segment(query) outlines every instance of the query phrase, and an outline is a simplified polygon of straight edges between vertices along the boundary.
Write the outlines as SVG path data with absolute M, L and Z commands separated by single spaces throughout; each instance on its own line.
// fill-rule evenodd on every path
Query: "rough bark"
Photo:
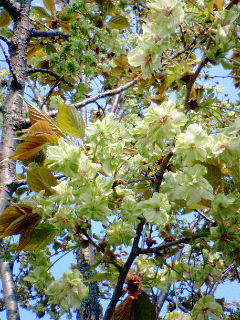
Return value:
M 9 68 L 11 74 L 6 97 L 2 110 L 3 116 L 3 125 L 1 147 L 1 159 L 7 159 L 1 163 L 0 186 L 0 215 L 6 209 L 10 202 L 12 192 L 11 187 L 16 179 L 16 165 L 15 161 L 8 159 L 15 152 L 17 141 L 17 136 L 16 125 L 21 116 L 22 108 L 22 99 L 21 97 L 24 93 L 24 89 L 27 76 L 27 52 L 30 35 L 30 10 L 31 0 L 24 0 L 19 3 L 11 1 L 3 0 L 0 3 L 9 13 L 13 19 L 13 36 L 9 45 L 9 59 L 10 63 Z M 0 265 L 3 287 L 4 298 L 7 312 L 7 320 L 16 320 L 20 319 L 14 283 L 12 278 L 12 274 L 9 262 L 1 260 Z M 3 254 L 3 246 L 0 253 Z
M 99 320 L 100 318 L 99 290 L 97 281 L 93 281 L 85 284 L 89 287 L 89 296 L 83 299 L 81 309 L 77 311 L 77 320 Z M 91 270 L 91 265 L 95 262 L 94 249 L 91 245 L 84 249 L 79 249 L 77 252 L 77 258 L 79 271 L 83 274 L 83 279 L 87 280 L 93 276 L 94 274 L 93 270 Z

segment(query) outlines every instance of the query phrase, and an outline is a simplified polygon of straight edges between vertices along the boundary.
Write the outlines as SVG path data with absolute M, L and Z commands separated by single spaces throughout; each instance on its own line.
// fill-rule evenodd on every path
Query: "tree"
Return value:
M 50 314 L 55 320 L 66 312 L 73 319 L 73 312 L 77 310 L 77 319 L 139 319 L 237 319 L 240 310 L 237 304 L 228 305 L 227 296 L 217 300 L 214 296 L 217 286 L 226 281 L 239 281 L 239 201 L 239 130 L 238 103 L 229 95 L 221 96 L 220 89 L 212 81 L 222 76 L 211 71 L 217 64 L 229 72 L 222 77 L 230 77 L 239 88 L 239 52 L 237 27 L 239 20 L 238 1 L 208 0 L 152 0 L 146 1 L 88 0 L 64 1 L 44 0 L 41 6 L 30 0 L 0 0 L 1 11 L 0 28 L 1 48 L 8 66 L 1 70 L 2 127 L 0 193 L 1 270 L 4 290 L 4 303 L 9 319 L 19 319 L 18 304 L 35 311 L 38 317 Z M 77 263 L 59 280 L 55 280 L 51 272 L 51 256 L 65 252 L 76 251 Z M 100 314 L 99 297 L 108 300 L 106 311 Z M 15 261 L 20 264 L 18 277 L 13 274 L 12 265 Z M 16 174 L 16 160 L 21 163 L 23 174 Z M 162 309 L 165 303 L 167 313 Z

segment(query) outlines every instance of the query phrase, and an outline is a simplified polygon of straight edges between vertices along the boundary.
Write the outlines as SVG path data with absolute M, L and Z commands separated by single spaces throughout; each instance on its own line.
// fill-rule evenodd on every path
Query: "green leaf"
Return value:
M 119 30 L 124 29 L 130 27 L 130 25 L 126 17 L 122 16 L 114 16 L 114 18 L 113 16 L 109 22 L 108 21 L 108 26 L 112 29 L 121 29 Z
M 43 167 L 41 168 L 34 168 L 29 171 L 28 176 L 28 184 L 31 190 L 38 192 L 42 190 L 44 190 L 46 196 L 50 196 L 56 192 L 51 188 L 57 185 L 58 183 L 57 179 L 56 179 L 49 169 Z
M 36 227 L 34 234 L 32 235 L 31 242 L 30 240 L 26 246 L 25 244 L 24 250 L 31 251 L 35 251 L 39 250 L 47 245 L 52 242 L 56 234 L 57 230 L 52 224 L 48 223 L 44 223 Z M 22 249 L 21 248 L 21 240 L 23 239 L 20 239 L 18 250 Z
M 44 3 L 47 9 L 51 12 L 54 17 L 56 13 L 56 9 L 55 2 L 54 0 L 44 0 Z
M 89 282 L 96 281 L 111 280 L 116 278 L 116 277 L 113 273 L 109 272 L 104 272 L 106 273 L 98 273 L 94 275 L 86 281 Z
M 81 114 L 77 110 L 74 106 L 70 106 L 60 102 L 59 107 L 59 111 L 57 116 L 57 120 L 58 124 L 61 128 L 64 131 L 68 134 L 73 136 L 77 138 L 84 138 L 85 134 L 85 123 Z
M 0 15 L 0 27 L 7 27 L 12 21 L 11 17 L 10 16 L 6 10 L 1 10 Z
M 32 8 L 33 12 L 41 18 L 44 18 L 51 19 L 52 17 L 47 11 L 46 9 L 40 6 L 33 6 Z

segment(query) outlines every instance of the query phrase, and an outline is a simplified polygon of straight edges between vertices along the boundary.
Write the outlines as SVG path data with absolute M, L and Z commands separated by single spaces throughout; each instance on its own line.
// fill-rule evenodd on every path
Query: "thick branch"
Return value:
M 67 39 L 71 37 L 71 35 L 69 35 L 61 31 L 57 30 L 40 30 L 32 29 L 30 35 L 32 37 L 55 37 L 57 36 L 62 38 Z
M 0 0 L 0 6 L 3 6 L 7 11 L 12 18 L 14 20 L 18 19 L 20 14 L 20 4 L 17 2 L 13 0 Z
M 126 277 L 134 261 L 138 254 L 138 246 L 139 242 L 142 232 L 145 221 L 145 219 L 141 219 L 140 223 L 138 225 L 136 232 L 136 236 L 134 239 L 131 251 L 127 260 L 118 278 L 118 281 L 116 286 L 111 300 L 108 306 L 105 314 L 103 320 L 110 320 L 112 317 L 117 303 L 122 294 L 123 286 L 125 282 Z
M 28 74 L 38 73 L 36 72 L 44 73 L 48 74 L 65 83 L 71 87 L 75 87 L 74 86 L 71 82 L 67 81 L 62 77 L 60 76 L 56 73 L 50 70 L 41 68 L 36 68 L 28 70 Z

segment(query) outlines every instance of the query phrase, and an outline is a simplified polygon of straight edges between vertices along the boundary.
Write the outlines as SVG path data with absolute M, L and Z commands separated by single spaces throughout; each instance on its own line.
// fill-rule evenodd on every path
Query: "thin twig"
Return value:
M 174 241 L 168 242 L 167 243 L 165 242 L 156 247 L 149 248 L 145 249 L 140 249 L 139 247 L 138 254 L 140 254 L 157 253 L 168 248 L 184 243 L 189 243 L 189 242 L 202 237 L 206 234 L 202 232 L 197 234 L 196 234 L 191 237 L 184 237 Z
M 33 68 L 28 70 L 28 74 L 39 73 L 37 72 L 41 73 L 45 73 L 48 74 L 65 83 L 71 87 L 75 87 L 74 86 L 71 82 L 67 81 L 62 77 L 60 76 L 56 73 L 55 72 L 48 69 L 40 68 Z
M 137 83 L 140 79 L 140 77 L 137 77 L 137 78 L 124 85 L 121 86 L 115 89 L 109 90 L 98 94 L 92 97 L 85 99 L 79 103 L 71 104 L 77 108 L 81 108 L 97 100 L 102 98 L 116 95 L 124 91 L 125 91 Z
M 238 4 L 239 2 L 239 0 L 232 0 L 229 4 L 225 9 L 226 10 L 230 10 L 233 6 Z
M 95 247 L 98 251 L 103 253 L 103 254 L 105 253 L 105 249 L 97 244 L 86 231 L 83 230 L 82 233 L 87 239 L 91 245 Z M 117 268 L 120 273 L 122 271 L 122 267 L 117 261 L 112 259 L 110 262 Z
M 44 108 L 45 104 L 43 99 L 42 98 L 38 89 L 34 84 L 34 83 L 31 78 L 28 78 L 28 82 L 29 86 L 31 89 L 33 93 L 38 105 L 41 105 L 41 109 L 46 112 L 47 110 L 48 109 Z

